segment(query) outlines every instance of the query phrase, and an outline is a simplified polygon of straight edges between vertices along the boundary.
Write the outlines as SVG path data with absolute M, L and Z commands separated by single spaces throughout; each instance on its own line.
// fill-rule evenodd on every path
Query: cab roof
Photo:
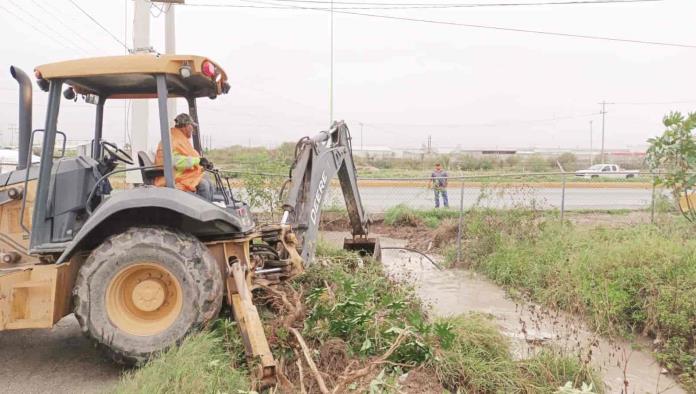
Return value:
M 79 94 L 93 94 L 109 98 L 132 99 L 157 97 L 156 74 L 165 74 L 170 97 L 208 97 L 213 98 L 228 91 L 227 75 L 221 67 L 205 57 L 190 55 L 135 54 L 129 55 L 79 59 L 41 65 L 35 68 L 37 78 L 48 80 L 61 79 Z M 210 63 L 207 70 L 210 75 L 210 64 L 215 75 L 210 76 L 203 73 L 204 63 Z

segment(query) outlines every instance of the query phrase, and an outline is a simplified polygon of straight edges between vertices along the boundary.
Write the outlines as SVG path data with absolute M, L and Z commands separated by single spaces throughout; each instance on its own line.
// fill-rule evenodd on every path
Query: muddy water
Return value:
M 592 363 L 603 374 L 608 393 L 685 393 L 671 377 L 661 373 L 662 369 L 649 352 L 650 344 L 647 340 L 639 340 L 632 343 L 621 340 L 611 341 L 593 334 L 584 323 L 567 314 L 547 311 L 534 304 L 519 304 L 509 299 L 501 288 L 473 272 L 464 270 L 438 270 L 426 259 L 414 253 L 400 250 L 383 250 L 383 263 L 388 273 L 396 279 L 414 283 L 418 294 L 436 316 L 449 316 L 472 312 L 484 313 L 492 317 L 504 334 L 511 338 L 515 357 L 524 358 L 546 345 L 552 345 L 570 354 L 575 354 Z M 341 242 L 345 234 L 338 232 L 322 232 L 323 238 L 331 242 Z M 381 238 L 382 246 L 403 246 L 406 241 Z

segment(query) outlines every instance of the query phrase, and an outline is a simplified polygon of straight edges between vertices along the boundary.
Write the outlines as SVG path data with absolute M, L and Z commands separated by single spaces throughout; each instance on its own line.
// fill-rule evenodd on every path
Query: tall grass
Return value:
M 385 212 L 384 223 L 393 226 L 408 226 L 415 227 L 419 225 L 425 225 L 431 228 L 435 228 L 440 225 L 443 220 L 459 217 L 459 211 L 446 209 L 433 209 L 425 210 L 412 208 L 404 204 L 400 204 L 390 208 Z
M 696 351 L 694 340 L 696 334 L 696 229 L 681 220 L 671 220 L 662 226 L 642 225 L 620 228 L 589 228 L 551 222 L 518 220 L 521 216 L 489 213 L 469 216 L 465 256 L 467 263 L 502 285 L 520 290 L 539 303 L 583 315 L 592 326 L 604 334 L 645 334 L 656 338 L 658 360 L 668 369 L 678 375 L 687 389 L 696 391 L 695 371 Z
M 245 371 L 234 368 L 235 362 L 242 353 L 238 335 L 224 327 L 213 332 L 199 333 L 186 338 L 180 346 L 174 347 L 147 363 L 144 367 L 126 373 L 113 393 L 120 394 L 127 394 L 138 393 L 146 394 L 157 393 L 236 393 L 240 391 L 245 392 L 250 389 L 249 381 Z
M 603 383 L 600 377 L 575 357 L 565 356 L 551 349 L 545 349 L 530 358 L 522 360 L 512 360 L 508 338 L 502 335 L 497 328 L 487 317 L 477 314 L 451 318 L 440 319 L 438 324 L 452 327 L 453 335 L 448 343 L 444 343 L 431 364 L 444 386 L 460 392 L 475 393 L 554 393 L 560 387 L 570 381 L 572 387 L 581 387 L 583 383 L 592 385 L 599 393 L 603 392 Z

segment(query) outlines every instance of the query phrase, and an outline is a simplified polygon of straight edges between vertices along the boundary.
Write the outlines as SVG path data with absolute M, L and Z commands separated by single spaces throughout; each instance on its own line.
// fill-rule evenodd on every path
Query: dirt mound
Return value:
M 452 241 L 457 239 L 458 233 L 458 221 L 453 219 L 446 219 L 435 229 L 432 232 L 432 245 L 436 248 L 440 248 L 446 246 L 452 242 Z
M 400 391 L 405 393 L 414 394 L 421 394 L 442 393 L 446 391 L 444 387 L 434 377 L 432 372 L 419 368 L 411 371 L 404 375 L 404 377 L 399 379 Z

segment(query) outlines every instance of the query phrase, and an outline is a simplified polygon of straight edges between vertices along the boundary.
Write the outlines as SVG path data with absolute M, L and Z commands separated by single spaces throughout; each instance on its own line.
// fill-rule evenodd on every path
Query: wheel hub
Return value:
M 117 273 L 111 281 L 106 292 L 106 308 L 109 319 L 118 328 L 130 334 L 140 336 L 149 336 L 158 334 L 169 328 L 176 320 L 182 310 L 183 292 L 180 284 L 176 277 L 165 267 L 155 262 L 143 262 L 128 266 Z
M 137 284 L 134 289 L 132 295 L 132 300 L 134 304 L 140 311 L 151 312 L 159 308 L 164 303 L 165 297 L 165 287 L 159 280 L 147 279 Z

